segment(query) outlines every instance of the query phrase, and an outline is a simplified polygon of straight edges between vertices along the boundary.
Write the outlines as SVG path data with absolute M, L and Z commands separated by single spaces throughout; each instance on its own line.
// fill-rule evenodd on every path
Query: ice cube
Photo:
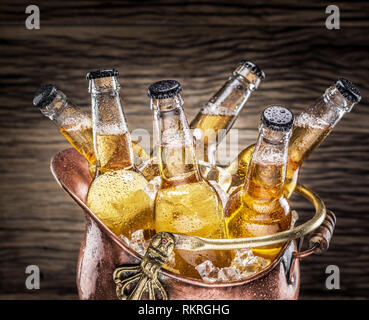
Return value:
M 158 176 L 154 178 L 145 186 L 143 190 L 150 198 L 150 199 L 155 200 L 156 195 L 160 187 L 161 183 L 161 178 L 162 177 Z
M 221 268 L 214 266 L 212 262 L 208 260 L 202 263 L 195 267 L 204 281 L 212 282 L 221 281 L 231 281 L 242 280 L 251 276 L 262 270 L 270 264 L 270 260 L 254 255 L 252 249 L 242 249 L 238 250 L 235 250 L 235 256 L 230 266 L 225 267 Z
M 196 269 L 199 273 L 201 277 L 204 281 L 213 282 L 218 281 L 219 268 L 214 266 L 212 262 L 209 260 L 207 260 L 202 263 L 198 265 L 195 267 Z
M 253 254 L 252 250 L 248 249 L 241 249 L 239 250 L 235 250 L 235 256 L 231 264 L 231 266 L 239 270 L 242 278 L 248 277 L 260 271 L 270 264 L 270 260 L 257 256 Z
M 241 278 L 241 274 L 240 270 L 235 267 L 231 266 L 233 267 L 225 267 L 220 269 L 218 275 L 218 280 L 221 281 L 231 281 L 240 280 Z
M 148 241 L 145 240 L 143 230 L 138 230 L 131 234 L 130 247 L 136 251 L 138 253 L 142 255 L 144 255 L 148 246 Z
M 150 242 L 149 240 L 145 240 L 143 230 L 138 230 L 134 232 L 133 232 L 130 240 L 124 236 L 122 234 L 120 237 L 128 246 L 141 255 L 144 256 L 145 253 L 148 247 Z

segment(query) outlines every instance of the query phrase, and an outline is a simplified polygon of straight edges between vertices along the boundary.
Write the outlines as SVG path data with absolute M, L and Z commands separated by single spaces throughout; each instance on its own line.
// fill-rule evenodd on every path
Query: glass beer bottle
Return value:
M 150 85 L 148 92 L 151 99 L 151 107 L 154 111 L 154 120 L 159 131 L 157 151 L 161 180 L 161 184 L 155 199 L 154 212 L 154 223 L 156 232 L 166 231 L 210 238 L 227 238 L 224 215 L 221 202 L 215 190 L 200 174 L 193 143 L 193 137 L 182 108 L 181 87 L 177 81 L 171 80 L 163 80 Z M 210 260 L 217 266 L 229 265 L 231 261 L 231 253 L 224 251 L 205 251 L 197 253 L 189 251 L 175 249 L 174 262 L 170 267 L 171 270 L 182 275 L 199 278 L 199 274 L 194 267 L 206 260 Z
M 303 111 L 296 119 L 289 146 L 289 152 L 285 186 L 284 191 L 286 197 L 290 197 L 296 187 L 299 171 L 303 163 L 310 155 L 315 150 L 316 150 L 340 120 L 345 113 L 350 112 L 353 106 L 361 100 L 360 94 L 357 88 L 348 80 L 341 78 L 335 82 L 335 84 L 327 89 L 322 97 L 317 100 L 315 104 Z M 239 154 L 238 159 L 231 164 L 226 170 L 233 175 L 232 186 L 240 185 L 244 180 L 254 149 L 254 145 L 251 145 Z
M 76 150 L 88 160 L 91 175 L 94 176 L 95 172 L 95 157 L 94 153 L 91 116 L 69 101 L 64 93 L 54 85 L 48 84 L 49 85 L 42 86 L 33 99 L 33 104 L 39 108 L 41 113 L 53 121 L 63 135 Z M 134 159 L 136 166 L 147 160 L 149 156 L 143 148 L 137 143 L 132 141 L 132 145 L 134 154 Z
M 259 130 L 259 135 L 248 170 L 244 185 L 236 189 L 231 195 L 227 203 L 225 210 L 228 232 L 230 238 L 242 238 L 259 236 L 263 236 L 287 230 L 291 227 L 292 216 L 289 201 L 283 196 L 283 188 L 285 180 L 289 138 L 290 138 L 294 117 L 291 111 L 283 107 L 277 106 L 273 106 L 265 109 L 262 114 Z M 271 260 L 276 257 L 283 245 L 274 245 L 272 246 L 262 247 L 253 249 L 254 254 Z
M 195 146 L 198 159 L 209 163 L 215 166 L 216 162 L 215 152 L 218 145 L 226 135 L 233 125 L 242 109 L 245 105 L 253 91 L 257 89 L 261 81 L 265 80 L 265 74 L 258 66 L 251 62 L 246 60 L 242 60 L 234 71 L 232 75 L 212 97 L 191 122 L 190 126 L 193 131 L 196 145 Z
M 120 86 L 116 78 L 118 74 L 116 70 L 98 70 L 87 74 L 92 102 L 93 136 L 96 164 L 96 175 L 90 186 L 87 197 L 87 205 L 113 233 L 130 238 L 133 232 L 141 229 L 149 231 L 152 227 L 153 204 L 149 197 L 143 190 L 148 182 L 136 168 L 133 159 L 133 153 L 130 136 L 121 104 L 119 93 Z
M 55 86 L 50 84 L 42 86 L 36 94 L 33 100 L 33 104 L 39 108 L 42 114 L 49 118 L 58 128 L 63 135 L 79 153 L 85 157 L 91 165 L 95 164 L 92 133 L 92 126 L 91 117 L 69 101 L 64 93 Z

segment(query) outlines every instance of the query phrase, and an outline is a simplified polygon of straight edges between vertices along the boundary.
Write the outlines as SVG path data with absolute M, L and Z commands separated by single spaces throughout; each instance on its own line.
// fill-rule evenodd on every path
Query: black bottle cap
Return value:
M 148 94 L 150 98 L 155 99 L 164 99 L 173 97 L 182 91 L 182 88 L 179 82 L 175 80 L 164 80 L 152 83 L 148 89 Z
M 339 92 L 348 100 L 354 103 L 358 103 L 361 99 L 360 91 L 357 88 L 352 82 L 348 80 L 343 78 L 340 78 L 336 80 L 335 85 Z
M 42 86 L 36 93 L 33 100 L 33 105 L 39 108 L 43 108 L 50 104 L 53 101 L 57 94 L 58 88 L 55 86 L 51 84 L 47 84 L 47 85 Z
M 104 70 L 98 70 L 87 73 L 86 78 L 88 80 L 96 79 L 100 78 L 111 77 L 115 77 L 119 75 L 118 71 L 115 69 L 108 69 Z
M 248 68 L 255 74 L 259 77 L 261 81 L 264 81 L 265 77 L 265 74 L 261 68 L 260 68 L 255 64 L 250 61 L 246 60 L 241 60 L 240 63 L 242 65 L 247 68 Z
M 264 125 L 268 128 L 275 131 L 287 131 L 291 129 L 293 125 L 294 121 L 294 116 L 292 112 L 288 109 L 284 107 L 280 106 L 272 106 L 265 109 L 262 113 L 261 120 Z

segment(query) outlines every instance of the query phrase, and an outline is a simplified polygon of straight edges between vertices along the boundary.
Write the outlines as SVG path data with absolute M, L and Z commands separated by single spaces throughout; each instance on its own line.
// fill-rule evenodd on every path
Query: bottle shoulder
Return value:
M 187 195 L 191 197 L 202 193 L 204 197 L 208 196 L 212 194 L 216 194 L 216 192 L 212 186 L 205 180 L 201 179 L 196 181 L 177 181 L 177 183 L 170 181 L 169 182 L 162 181 L 162 184 L 158 192 L 168 192 L 179 195 Z
M 146 186 L 148 182 L 141 173 L 134 170 L 126 169 L 121 169 L 119 170 L 113 170 L 102 173 L 95 177 L 90 186 L 90 190 L 96 188 L 104 187 L 104 189 L 124 187 L 123 191 L 130 192 L 136 189 L 142 189 Z
M 238 213 L 243 215 L 246 214 L 253 218 L 258 219 L 264 217 L 269 219 L 271 215 L 278 214 L 289 215 L 291 212 L 291 208 L 289 200 L 283 195 L 281 197 L 273 199 L 264 199 L 260 198 L 258 199 L 251 197 L 248 193 L 244 191 L 242 185 L 232 192 L 227 202 L 225 209 L 225 213 L 226 217 L 230 217 Z

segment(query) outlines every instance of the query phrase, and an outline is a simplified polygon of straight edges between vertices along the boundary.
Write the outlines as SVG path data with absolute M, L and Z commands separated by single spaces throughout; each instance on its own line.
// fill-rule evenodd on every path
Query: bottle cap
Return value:
M 98 70 L 87 73 L 86 78 L 87 80 L 91 80 L 100 78 L 111 77 L 115 77 L 119 75 L 118 71 L 115 69 L 108 69 L 104 70 Z
M 358 103 L 361 99 L 360 91 L 357 88 L 352 82 L 348 80 L 343 78 L 340 78 L 336 80 L 335 85 L 338 90 L 345 98 L 351 102 L 356 103 Z
M 173 97 L 182 91 L 182 88 L 179 82 L 175 80 L 163 80 L 154 83 L 149 86 L 148 91 L 148 96 L 153 99 L 164 99 Z
M 56 96 L 58 91 L 57 87 L 51 84 L 47 84 L 47 85 L 42 86 L 36 93 L 33 100 L 33 105 L 39 108 L 43 108 L 47 106 L 53 101 Z
M 287 131 L 291 129 L 293 125 L 294 121 L 294 116 L 292 112 L 288 109 L 284 107 L 280 106 L 272 106 L 265 109 L 262 113 L 261 120 L 264 125 L 268 128 L 275 131 Z
M 241 60 L 240 63 L 243 66 L 247 68 L 253 72 L 253 73 L 259 77 L 261 81 L 264 81 L 265 78 L 265 74 L 261 68 L 260 68 L 255 64 L 250 61 L 246 60 Z

